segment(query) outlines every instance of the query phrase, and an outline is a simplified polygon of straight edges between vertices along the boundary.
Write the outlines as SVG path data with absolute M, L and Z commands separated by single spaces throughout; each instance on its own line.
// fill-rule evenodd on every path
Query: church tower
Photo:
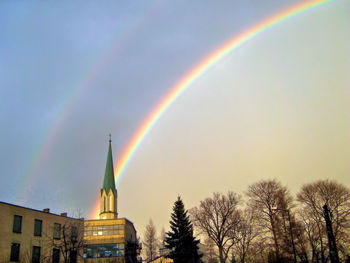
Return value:
M 117 219 L 118 215 L 117 210 L 117 191 L 115 185 L 114 172 L 113 165 L 113 161 L 111 145 L 111 136 L 109 139 L 109 145 L 106 165 L 103 185 L 100 196 L 100 219 Z

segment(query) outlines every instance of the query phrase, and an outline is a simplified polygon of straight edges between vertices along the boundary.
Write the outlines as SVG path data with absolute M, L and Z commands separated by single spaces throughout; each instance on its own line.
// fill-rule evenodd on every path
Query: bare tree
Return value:
M 304 215 L 304 222 L 306 223 L 309 230 L 309 238 L 310 244 L 314 250 L 313 253 L 319 252 L 321 255 L 321 262 L 327 262 L 327 254 L 326 256 L 327 246 L 325 224 L 325 220 L 323 212 L 323 206 L 326 204 L 330 210 L 331 214 L 331 221 L 338 250 L 344 255 L 348 245 L 350 216 L 350 190 L 334 181 L 326 180 L 321 180 L 303 186 L 301 190 L 297 195 L 297 199 L 299 202 Z
M 152 260 L 156 257 L 157 253 L 158 244 L 157 243 L 156 233 L 156 229 L 152 219 L 150 219 L 148 225 L 146 226 L 146 230 L 144 235 L 144 239 L 143 243 L 145 247 L 144 251 L 145 251 L 146 260 L 147 262 Z
M 265 263 L 268 262 L 268 256 L 273 250 L 273 248 L 266 246 L 267 242 L 266 241 L 267 237 L 263 235 L 261 235 L 254 239 L 250 245 L 250 250 L 246 258 L 247 262 L 261 263 Z
M 84 244 L 84 229 L 83 218 L 80 220 L 76 220 L 74 221 L 67 219 L 64 224 L 55 224 L 51 230 L 45 234 L 45 241 L 44 241 L 47 245 L 48 251 L 52 252 L 48 254 L 42 260 L 51 262 L 55 256 L 58 260 L 62 254 L 63 258 L 63 263 L 76 263 L 78 258 L 83 258 Z
M 254 239 L 259 235 L 261 230 L 257 224 L 256 216 L 253 210 L 249 208 L 248 208 L 243 211 L 242 212 L 242 216 L 241 214 L 242 219 L 239 224 L 238 233 L 238 237 L 239 237 L 237 242 L 234 246 L 235 253 L 239 258 L 240 263 L 245 263 L 248 256 L 251 250 L 252 246 L 251 246 Z
M 166 233 L 164 227 L 161 230 L 161 231 L 159 235 L 158 245 L 159 249 L 159 255 L 162 256 L 166 255 L 167 251 L 167 249 L 165 247 L 165 243 Z
M 287 220 L 284 213 L 278 213 L 276 210 L 277 207 L 280 211 L 291 209 L 292 205 L 292 198 L 288 190 L 275 180 L 263 180 L 248 187 L 247 195 L 249 199 L 248 202 L 248 206 L 255 211 L 259 223 L 258 224 L 262 230 L 262 234 L 264 234 L 272 240 L 272 245 L 275 251 L 275 260 L 281 263 L 286 255 L 290 256 L 292 251 L 286 251 L 284 250 L 291 247 L 290 242 L 288 242 L 289 237 L 288 232 Z
M 237 232 L 240 221 L 240 214 L 237 206 L 240 201 L 240 197 L 236 194 L 232 192 L 229 192 L 225 195 L 218 193 L 214 193 L 212 198 L 206 198 L 205 200 L 201 201 L 199 207 L 195 207 L 189 211 L 194 225 L 199 231 L 207 235 L 215 243 L 218 248 L 220 262 L 225 263 L 228 257 L 229 251 L 237 240 Z
M 206 262 L 211 263 L 217 263 L 217 254 L 215 250 L 215 246 L 216 246 L 212 239 L 207 236 L 206 236 L 204 240 L 203 246 L 204 250 L 204 257 L 206 261 Z
M 159 244 L 160 242 L 159 246 L 161 247 L 164 247 L 166 234 L 165 231 L 164 226 L 161 230 L 160 234 L 159 235 Z
M 300 220 L 302 229 L 305 236 L 305 241 L 303 245 L 306 247 L 308 243 L 309 256 L 311 256 L 311 262 L 319 262 L 321 254 L 321 246 L 319 237 L 320 237 L 319 227 L 316 222 L 312 219 L 312 215 L 306 210 L 302 209 L 298 209 L 297 213 L 298 217 Z

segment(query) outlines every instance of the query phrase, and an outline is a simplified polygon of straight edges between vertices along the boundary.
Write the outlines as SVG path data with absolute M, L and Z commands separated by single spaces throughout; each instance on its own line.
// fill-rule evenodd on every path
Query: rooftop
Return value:
M 10 206 L 16 207 L 33 211 L 37 212 L 51 215 L 56 216 L 63 217 L 67 218 L 80 220 L 84 220 L 84 218 L 78 218 L 68 217 L 66 212 L 64 212 L 60 214 L 50 213 L 50 209 L 48 208 L 42 209 L 44 210 L 39 210 L 22 206 L 17 205 L 5 202 L 0 201 L 0 204 L 2 204 Z

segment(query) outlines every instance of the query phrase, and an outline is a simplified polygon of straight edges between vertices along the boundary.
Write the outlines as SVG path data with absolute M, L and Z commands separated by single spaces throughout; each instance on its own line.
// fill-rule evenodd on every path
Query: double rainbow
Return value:
M 126 168 L 142 142 L 157 122 L 164 114 L 167 110 L 190 86 L 194 82 L 199 78 L 217 63 L 225 57 L 244 44 L 271 28 L 287 20 L 295 17 L 306 12 L 324 5 L 341 0 L 314 0 L 304 2 L 291 7 L 268 18 L 258 23 L 254 26 L 240 34 L 234 37 L 212 53 L 186 74 L 170 91 L 160 102 L 147 117 L 139 128 L 134 134 L 127 145 L 122 152 L 120 157 L 115 165 L 115 177 L 118 184 Z M 90 217 L 94 218 L 98 218 L 99 207 L 99 203 L 97 199 L 91 214 Z

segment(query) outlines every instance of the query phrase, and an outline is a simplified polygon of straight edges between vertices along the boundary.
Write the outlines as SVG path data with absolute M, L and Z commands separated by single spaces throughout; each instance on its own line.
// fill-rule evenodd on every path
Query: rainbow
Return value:
M 164 114 L 171 105 L 199 78 L 217 63 L 225 57 L 244 44 L 271 28 L 285 21 L 323 5 L 342 0 L 313 0 L 297 4 L 262 21 L 235 37 L 231 39 L 222 46 L 213 52 L 185 75 L 167 94 L 151 112 L 136 132 L 134 133 L 126 147 L 122 151 L 120 159 L 118 159 L 115 165 L 115 177 L 118 185 L 123 174 L 126 168 L 142 142 L 157 122 Z M 99 203 L 97 199 L 90 216 L 92 218 L 98 218 L 99 208 Z
M 38 172 L 52 152 L 59 138 L 59 134 L 63 128 L 65 122 L 81 98 L 88 90 L 92 88 L 92 85 L 98 76 L 108 64 L 111 58 L 120 52 L 127 43 L 130 38 L 137 33 L 139 28 L 162 6 L 162 2 L 158 0 L 153 0 L 147 5 L 145 5 L 145 9 L 137 19 L 128 25 L 124 32 L 115 35 L 113 39 L 107 42 L 101 53 L 94 58 L 90 66 L 88 66 L 88 73 L 77 77 L 71 88 L 71 92 L 59 107 L 55 118 L 52 118 L 56 121 L 48 126 L 50 127 L 44 134 L 44 138 L 41 142 L 30 155 L 30 157 L 22 169 L 22 173 L 26 175 L 22 180 L 20 180 L 16 198 L 21 205 L 25 205 L 29 195 L 31 194 L 33 184 L 38 178 L 39 174 Z

